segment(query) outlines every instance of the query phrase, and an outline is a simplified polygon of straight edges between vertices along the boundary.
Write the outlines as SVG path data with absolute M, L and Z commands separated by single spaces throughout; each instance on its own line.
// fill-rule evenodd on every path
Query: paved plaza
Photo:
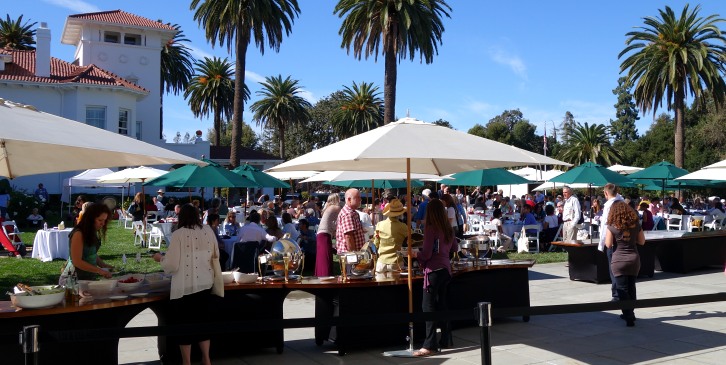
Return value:
M 726 302 L 636 309 L 636 326 L 628 329 L 617 311 L 535 316 L 527 324 L 519 318 L 495 320 L 492 330 L 492 363 L 514 365 L 523 364 L 685 364 L 726 364 Z M 429 358 L 392 358 L 381 355 L 385 351 L 401 349 L 405 347 L 380 347 L 365 349 L 353 349 L 345 356 L 338 356 L 335 346 L 327 342 L 321 347 L 315 346 L 313 328 L 285 330 L 285 350 L 280 356 L 272 349 L 264 349 L 237 358 L 213 359 L 214 365 L 278 364 L 480 364 L 479 327 L 454 330 L 454 347 Z M 609 300 L 610 285 L 570 281 L 565 263 L 534 265 L 530 272 L 531 306 L 600 302 Z M 659 272 L 651 279 L 640 279 L 637 285 L 639 299 L 716 293 L 725 292 L 726 276 L 722 270 L 710 269 L 690 273 L 685 275 Z M 121 339 L 119 350 L 120 364 L 159 364 L 155 338 Z M 314 317 L 314 298 L 307 293 L 292 292 L 285 301 L 285 318 Z M 150 326 L 156 324 L 156 316 L 147 309 L 134 319 L 129 326 Z

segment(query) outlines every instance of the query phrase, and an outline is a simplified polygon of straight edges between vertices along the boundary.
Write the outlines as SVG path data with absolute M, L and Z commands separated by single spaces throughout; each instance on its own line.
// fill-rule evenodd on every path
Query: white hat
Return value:
M 422 191 L 422 195 L 426 196 L 427 198 L 430 195 L 431 191 L 430 189 L 425 189 Z

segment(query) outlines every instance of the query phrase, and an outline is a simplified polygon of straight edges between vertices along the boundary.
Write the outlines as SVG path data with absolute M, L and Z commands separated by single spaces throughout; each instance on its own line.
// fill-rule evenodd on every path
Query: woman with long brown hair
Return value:
M 70 257 L 62 275 L 61 280 L 70 275 L 74 272 L 78 279 L 85 280 L 96 280 L 98 275 L 108 278 L 112 276 L 110 272 L 103 268 L 112 269 L 113 266 L 106 264 L 98 255 L 98 251 L 106 234 L 107 228 L 107 224 L 110 214 L 108 207 L 104 204 L 98 203 L 89 203 L 79 221 L 70 234 Z
M 636 300 L 636 278 L 640 269 L 640 260 L 636 245 L 643 245 L 645 241 L 644 233 L 639 222 L 638 214 L 629 205 L 622 201 L 616 201 L 610 208 L 607 220 L 607 230 L 605 238 L 605 244 L 608 249 L 613 248 L 611 263 L 610 267 L 615 281 L 618 300 Z M 635 317 L 633 309 L 623 309 L 621 317 L 629 328 L 634 326 Z
M 447 290 L 451 277 L 450 255 L 458 250 L 453 228 L 447 214 L 442 201 L 438 199 L 431 199 L 426 208 L 423 249 L 417 255 L 418 261 L 424 272 L 424 286 L 422 308 L 423 312 L 445 311 L 447 307 Z M 432 355 L 438 347 L 447 348 L 452 345 L 450 326 L 448 322 L 436 323 L 432 321 L 426 321 L 426 338 L 421 349 L 414 351 L 413 355 L 419 357 Z M 442 334 L 437 347 L 436 326 L 441 328 Z

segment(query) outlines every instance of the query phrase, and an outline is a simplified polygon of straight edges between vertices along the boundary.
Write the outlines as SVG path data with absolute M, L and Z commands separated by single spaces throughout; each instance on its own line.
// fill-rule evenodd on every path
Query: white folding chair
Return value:
M 140 221 L 134 221 L 133 223 L 134 235 L 134 245 L 140 245 L 141 247 L 145 247 L 147 240 L 147 234 L 145 231 L 144 226 L 144 222 Z
M 14 220 L 10 220 L 2 222 L 2 229 L 4 233 L 13 244 L 18 243 L 23 243 L 20 234 L 21 232 Z
M 133 229 L 133 217 L 127 213 L 127 212 L 122 209 L 118 209 L 116 210 L 118 217 L 118 224 L 119 228 L 122 224 L 125 229 Z
M 682 219 L 683 219 L 682 215 L 670 214 L 667 219 L 667 230 L 681 230 L 682 224 Z
M 527 237 L 529 241 L 529 253 L 539 253 L 540 242 L 539 235 L 540 237 L 541 226 L 538 224 L 534 224 L 530 225 L 525 225 L 522 227 L 527 233 Z M 536 234 L 534 235 L 528 231 L 532 230 L 536 230 Z M 532 247 L 532 242 L 536 243 L 534 250 Z
M 149 233 L 148 248 L 150 249 L 154 249 L 161 250 L 161 244 L 164 237 L 162 230 L 158 227 L 152 226 L 150 231 Z
M 494 247 L 501 246 L 501 239 L 500 234 L 498 228 L 498 226 L 494 224 L 484 224 L 482 227 L 483 231 L 486 232 L 489 237 L 491 244 L 492 242 L 491 247 L 496 248 Z
M 159 212 L 155 211 L 149 211 L 148 213 L 147 211 L 146 220 L 147 222 L 151 223 L 155 222 L 159 220 L 160 216 Z

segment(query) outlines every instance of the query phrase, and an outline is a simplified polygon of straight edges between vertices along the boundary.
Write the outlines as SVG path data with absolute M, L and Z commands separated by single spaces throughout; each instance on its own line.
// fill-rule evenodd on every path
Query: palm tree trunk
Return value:
M 386 36 L 388 38 L 385 42 L 385 65 L 384 88 L 384 124 L 388 124 L 395 121 L 396 86 L 397 78 L 397 50 L 395 38 L 393 35 L 397 33 L 397 25 L 395 22 L 391 25 L 391 29 Z
M 285 158 L 285 127 L 281 125 L 278 129 L 279 129 L 279 135 L 280 140 L 279 142 L 280 144 L 279 149 L 280 153 L 280 157 L 284 162 Z
M 160 123 L 159 138 L 163 140 L 163 110 L 164 82 L 163 75 L 161 75 L 160 78 L 160 103 L 159 107 L 160 109 L 159 113 Z M 127 129 L 128 130 L 132 129 L 130 127 L 131 122 L 129 119 Z
M 675 153 L 674 164 L 678 167 L 683 168 L 684 162 L 684 114 L 685 96 L 683 91 L 676 91 L 675 101 L 675 130 L 674 137 Z
M 214 109 L 214 120 L 215 142 L 214 146 L 220 146 L 221 144 L 221 110 L 217 105 Z
M 244 109 L 244 93 L 246 57 L 246 52 L 249 41 L 250 34 L 244 24 L 239 23 L 237 31 L 235 54 L 236 59 L 235 68 L 234 101 L 232 123 L 232 136 L 230 158 L 230 164 L 232 168 L 238 167 L 241 156 L 241 139 L 243 118 L 242 116 Z

